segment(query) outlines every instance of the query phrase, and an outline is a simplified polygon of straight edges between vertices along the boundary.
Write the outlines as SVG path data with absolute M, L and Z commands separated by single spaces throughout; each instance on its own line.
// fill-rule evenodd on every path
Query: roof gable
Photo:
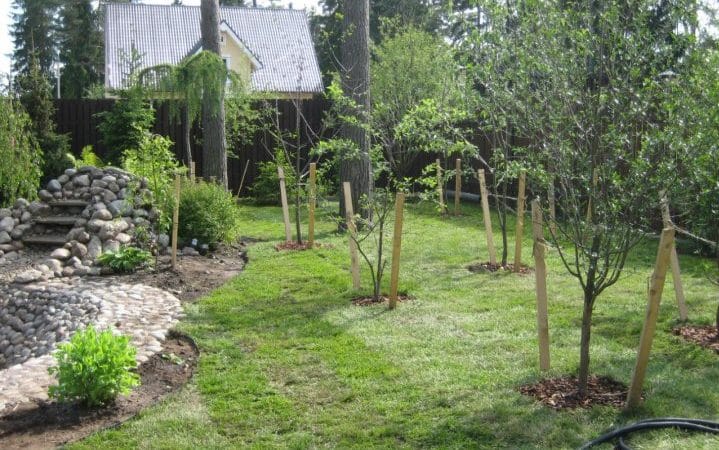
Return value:
M 242 50 L 253 64 L 252 87 L 255 91 L 286 93 L 298 92 L 307 93 L 318 93 L 323 91 L 321 77 L 306 15 L 302 10 L 271 9 L 235 7 L 220 7 L 221 28 Z M 123 87 L 123 77 L 129 70 L 129 63 L 123 55 L 130 54 L 133 45 L 142 56 L 141 67 L 149 67 L 161 64 L 176 64 L 201 48 L 200 7 L 129 4 L 107 4 L 105 18 L 105 41 L 106 75 L 105 86 L 110 89 Z

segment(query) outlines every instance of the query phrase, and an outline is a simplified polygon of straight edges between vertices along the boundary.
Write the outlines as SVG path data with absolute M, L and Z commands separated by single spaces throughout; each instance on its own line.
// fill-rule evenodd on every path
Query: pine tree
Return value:
M 61 93 L 63 98 L 81 98 L 86 91 L 93 85 L 101 81 L 99 70 L 101 66 L 102 52 L 102 41 L 98 27 L 96 12 L 93 8 L 91 0 L 76 0 L 71 2 L 66 2 L 60 11 L 60 28 L 59 32 L 60 42 L 59 60 L 64 64 L 61 76 Z
M 26 74 L 29 72 L 32 58 L 36 58 L 41 72 L 49 75 L 52 64 L 56 60 L 55 31 L 54 19 L 58 6 L 58 0 L 14 0 L 13 6 L 18 12 L 13 14 L 13 23 L 11 33 L 14 45 L 13 62 L 13 71 Z

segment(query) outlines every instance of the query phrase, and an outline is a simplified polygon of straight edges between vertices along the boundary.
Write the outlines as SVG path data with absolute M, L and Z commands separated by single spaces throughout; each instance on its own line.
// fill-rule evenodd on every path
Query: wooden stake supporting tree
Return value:
M 478 172 L 478 176 L 480 185 L 481 201 L 488 249 L 489 255 L 489 261 L 492 266 L 496 266 L 496 252 L 493 239 L 493 235 L 490 211 L 489 209 L 488 194 L 485 177 L 485 171 L 481 168 Z
M 552 178 L 548 186 L 548 197 L 549 209 L 550 221 L 549 225 L 550 233 L 555 237 L 557 233 L 556 224 L 556 199 L 554 183 L 554 178 L 552 174 Z
M 357 231 L 354 219 L 354 212 L 353 208 L 351 186 L 350 182 L 343 182 L 343 188 L 345 204 L 347 228 L 349 235 L 349 244 L 352 280 L 354 289 L 360 289 L 360 274 L 359 259 L 356 238 L 357 240 Z
M 455 182 L 454 215 L 457 216 L 460 214 L 460 200 L 462 180 L 461 179 L 461 159 L 456 159 L 455 176 Z
M 195 182 L 196 170 L 196 163 L 193 161 L 191 161 L 190 164 L 190 180 L 193 182 Z
M 446 210 L 443 185 L 444 185 L 443 179 L 442 172 L 441 162 L 439 158 L 436 159 L 437 171 L 437 187 L 439 199 L 440 210 L 441 214 L 445 214 Z
M 393 241 L 390 293 L 389 304 L 389 309 L 394 309 L 396 306 L 398 298 L 398 286 L 401 246 L 401 242 L 403 222 L 403 214 L 405 197 L 404 193 L 399 192 L 396 194 L 395 211 L 395 219 Z
M 284 172 L 282 167 L 278 165 L 277 169 L 280 185 L 280 191 L 283 217 L 285 228 L 285 232 L 286 242 L 291 242 L 292 240 L 290 221 L 288 203 L 286 189 Z
M 674 244 L 674 228 L 665 228 L 662 233 L 656 259 L 655 268 L 651 280 L 648 303 L 644 325 L 641 334 L 636 364 L 633 372 L 631 385 L 628 393 L 626 405 L 627 409 L 636 408 L 641 402 L 641 393 L 648 363 L 649 356 L 655 332 L 659 308 L 672 248 Z
M 521 268 L 521 259 L 522 249 L 523 231 L 525 207 L 525 192 L 526 174 L 523 170 L 520 174 L 519 179 L 517 203 L 517 211 L 516 232 L 515 239 L 514 272 L 519 272 Z
M 688 313 L 683 288 L 678 257 L 675 244 L 673 244 L 671 249 L 670 262 L 675 295 L 679 310 L 680 320 L 685 321 L 688 319 Z M 662 192 L 661 197 L 661 204 L 663 224 L 664 228 L 674 228 L 671 218 L 667 199 L 665 193 Z
M 598 170 L 596 167 L 593 171 L 592 182 L 592 189 L 591 194 L 588 201 L 586 216 L 586 223 L 589 224 L 592 222 L 593 213 L 592 212 L 593 205 L 592 204 L 592 197 L 597 188 L 598 184 Z
M 178 235 L 179 219 L 179 204 L 181 188 L 181 184 L 180 175 L 176 173 L 174 183 L 174 203 L 173 214 L 172 237 L 171 262 L 171 266 L 174 270 L 176 268 L 177 260 Z
M 545 256 L 545 243 L 543 229 L 543 220 L 541 208 L 538 200 L 533 200 L 531 205 L 532 215 L 532 227 L 534 243 L 533 252 L 535 263 L 535 274 L 537 309 L 537 320 L 540 370 L 545 371 L 550 370 L 550 359 L 549 336 L 547 296 L 546 271 Z
M 317 193 L 316 190 L 316 163 L 310 163 L 309 182 L 309 214 L 308 237 L 308 248 L 313 248 L 314 244 L 315 211 Z

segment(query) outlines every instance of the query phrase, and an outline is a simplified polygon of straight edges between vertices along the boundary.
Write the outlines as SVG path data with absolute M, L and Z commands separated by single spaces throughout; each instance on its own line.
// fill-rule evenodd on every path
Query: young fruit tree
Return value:
M 518 64 L 501 64 L 498 69 L 509 71 L 501 89 L 522 99 L 522 105 L 504 110 L 507 123 L 538 142 L 528 157 L 538 168 L 551 161 L 557 185 L 559 221 L 550 236 L 568 272 L 577 279 L 583 291 L 578 396 L 586 397 L 589 374 L 592 318 L 596 301 L 603 291 L 619 280 L 630 251 L 642 238 L 650 220 L 658 216 L 659 191 L 670 181 L 659 178 L 660 166 L 675 156 L 651 145 L 647 137 L 659 124 L 653 111 L 665 100 L 659 74 L 671 67 L 674 71 L 688 70 L 681 56 L 692 50 L 689 42 L 680 33 L 681 27 L 656 25 L 689 22 L 695 13 L 690 7 L 658 12 L 649 1 L 638 1 L 629 16 L 620 5 L 608 2 L 592 2 L 585 6 L 568 7 L 562 2 L 527 3 L 515 10 L 494 9 L 496 29 L 505 30 L 494 39 L 505 39 L 503 33 L 514 36 L 506 41 L 517 48 Z M 674 45 L 659 45 L 670 40 Z

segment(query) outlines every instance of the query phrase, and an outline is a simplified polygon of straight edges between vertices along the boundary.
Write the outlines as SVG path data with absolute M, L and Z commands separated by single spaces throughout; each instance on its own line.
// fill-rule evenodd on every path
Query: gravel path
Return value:
M 142 363 L 159 350 L 167 332 L 182 317 L 182 308 L 179 300 L 171 294 L 160 289 L 140 284 L 120 284 L 114 279 L 63 278 L 21 286 L 0 286 L 0 308 L 5 315 L 0 314 L 0 348 L 13 346 L 10 357 L 0 361 L 3 365 L 23 361 L 0 371 L 0 411 L 10 406 L 28 401 L 47 399 L 47 389 L 55 380 L 46 371 L 55 361 L 49 352 L 55 348 L 55 341 L 66 340 L 73 330 L 93 322 L 98 329 L 111 328 L 131 337 L 132 344 L 137 347 L 137 362 Z

